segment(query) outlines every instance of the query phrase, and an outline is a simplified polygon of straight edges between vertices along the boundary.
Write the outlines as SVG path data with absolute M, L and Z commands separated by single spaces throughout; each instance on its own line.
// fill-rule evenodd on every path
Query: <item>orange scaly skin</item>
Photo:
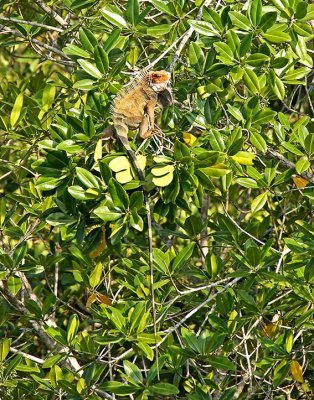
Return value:
M 130 157 L 140 180 L 144 180 L 144 177 L 135 155 L 128 142 L 128 134 L 129 128 L 133 129 L 138 127 L 140 138 L 144 139 L 148 138 L 154 134 L 155 120 L 154 109 L 158 106 L 162 108 L 172 103 L 172 96 L 170 84 L 170 74 L 166 71 L 163 70 L 159 71 L 153 71 L 147 72 L 134 79 L 130 84 L 123 88 L 116 98 L 111 109 L 112 113 L 113 126 L 108 127 L 105 131 L 105 136 L 111 136 L 115 133 Z
M 167 71 L 152 71 L 147 73 L 140 81 L 136 81 L 128 87 L 125 88 L 117 97 L 112 108 L 113 112 L 113 122 L 116 130 L 122 125 L 132 128 L 139 128 L 139 134 L 142 139 L 146 139 L 152 135 L 154 130 L 154 110 L 158 103 L 158 93 L 167 89 L 170 84 L 170 75 Z

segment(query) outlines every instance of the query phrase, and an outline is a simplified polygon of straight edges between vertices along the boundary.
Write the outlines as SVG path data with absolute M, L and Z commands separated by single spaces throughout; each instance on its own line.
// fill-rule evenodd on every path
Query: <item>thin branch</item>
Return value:
M 29 312 L 25 307 L 23 303 L 19 300 L 8 290 L 3 281 L 0 281 L 0 292 L 4 298 L 6 298 L 14 308 L 18 310 L 25 317 L 28 322 L 37 333 L 41 341 L 48 349 L 52 351 L 65 352 L 70 353 L 70 349 L 65 346 L 58 346 L 56 342 L 51 338 L 47 334 L 44 328 L 44 323 L 41 321 L 37 321 L 33 319 Z M 73 356 L 69 356 L 67 360 L 65 360 L 65 365 L 81 375 L 83 372 L 81 369 L 81 367 L 77 361 Z
M 13 29 L 5 27 L 4 25 L 0 25 L 0 33 L 4 33 L 5 34 L 9 33 L 24 40 L 37 45 L 46 49 L 58 55 L 63 58 L 70 61 L 68 61 L 63 60 L 64 64 L 65 62 L 69 65 L 74 65 L 76 64 L 72 61 L 69 60 L 71 59 L 65 55 L 62 51 L 54 47 L 39 41 L 39 40 L 32 38 L 26 38 L 24 35 L 17 31 Z
M 171 73 L 175 65 L 178 60 L 183 49 L 189 39 L 192 35 L 194 31 L 194 27 L 190 27 L 185 33 L 182 38 L 174 55 L 169 67 Z M 200 20 L 202 17 L 203 8 L 206 6 L 209 6 L 212 0 L 205 0 L 201 6 L 200 7 L 197 15 L 196 20 Z
M 22 20 L 15 18 L 6 17 L 0 16 L 0 20 L 5 21 L 16 23 L 24 24 L 32 26 L 41 27 L 46 29 L 55 31 L 59 32 L 63 32 L 63 29 L 48 25 L 36 22 L 30 21 Z
M 233 286 L 236 283 L 242 279 L 243 278 L 235 278 L 220 290 L 218 291 L 214 294 L 208 297 L 208 298 L 193 309 L 175 325 L 169 329 L 165 335 L 157 345 L 157 347 L 160 347 L 163 342 L 174 332 L 181 326 L 191 317 L 198 312 L 198 311 L 209 303 L 221 293 L 225 292 L 228 288 Z
M 269 147 L 268 148 L 266 154 L 268 156 L 280 162 L 284 167 L 295 169 L 295 164 L 286 158 L 281 154 L 273 149 Z M 298 175 L 314 184 L 314 175 L 311 173 L 307 171 L 306 171 L 299 174 Z
M 207 222 L 208 218 L 208 213 L 210 202 L 210 197 L 208 192 L 206 191 L 204 194 L 203 203 L 201 209 L 201 219 L 204 226 L 200 234 L 200 243 L 201 253 L 202 263 L 204 267 L 205 265 L 205 260 L 208 253 L 208 226 Z
M 39 364 L 43 364 L 44 362 L 45 361 L 39 358 L 24 352 L 12 347 L 10 347 L 10 351 L 13 353 L 21 354 L 24 357 Z
M 69 26 L 68 25 L 68 23 L 55 11 L 41 0 L 34 0 L 34 2 L 48 14 L 57 22 L 62 26 L 65 27 Z

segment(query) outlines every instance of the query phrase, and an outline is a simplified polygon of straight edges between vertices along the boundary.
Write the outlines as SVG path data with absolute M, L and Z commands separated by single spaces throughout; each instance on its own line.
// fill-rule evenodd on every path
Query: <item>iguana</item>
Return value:
M 144 180 L 144 174 L 139 164 L 135 154 L 130 145 L 128 139 L 129 128 L 138 128 L 139 135 L 142 139 L 146 139 L 152 136 L 155 132 L 155 116 L 154 111 L 157 106 L 162 108 L 173 103 L 173 101 L 170 83 L 170 74 L 166 70 L 157 71 L 143 72 L 128 85 L 123 88 L 117 95 L 111 108 L 113 125 L 107 128 L 104 133 L 108 137 L 114 133 L 120 141 L 129 156 L 139 178 L 143 186 Z M 147 193 L 144 188 L 144 200 L 147 213 L 148 239 L 149 260 L 150 272 L 150 290 L 152 302 L 152 309 L 156 351 L 156 359 L 157 371 L 159 370 L 158 365 L 157 335 L 156 316 L 153 282 L 154 284 L 153 267 L 152 219 Z
M 104 132 L 104 137 L 116 135 L 127 152 L 130 158 L 140 180 L 144 181 L 144 174 L 133 151 L 130 146 L 128 139 L 129 128 L 138 128 L 139 135 L 142 139 L 146 139 L 152 136 L 155 132 L 155 118 L 154 111 L 157 106 L 161 108 L 171 105 L 173 101 L 170 83 L 170 75 L 166 70 L 157 71 L 143 72 L 120 91 L 114 100 L 111 110 L 113 125 L 108 127 Z

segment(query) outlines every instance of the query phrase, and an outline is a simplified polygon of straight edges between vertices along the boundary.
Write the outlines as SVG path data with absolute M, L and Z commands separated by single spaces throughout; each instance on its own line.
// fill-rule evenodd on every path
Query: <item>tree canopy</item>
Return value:
M 194 1 L 16 0 L 0 0 L 0 399 L 191 399 L 311 399 L 314 389 L 313 324 L 314 236 L 313 205 L 314 172 L 313 39 L 314 3 L 300 0 Z M 144 143 L 131 130 L 129 139 L 143 166 L 146 181 L 142 187 L 125 152 L 117 142 L 103 140 L 103 130 L 111 123 L 110 106 L 119 90 L 143 69 L 171 71 L 174 104 L 156 112 L 159 132 Z M 155 324 L 149 274 L 148 231 L 143 192 L 147 192 L 153 220 Z

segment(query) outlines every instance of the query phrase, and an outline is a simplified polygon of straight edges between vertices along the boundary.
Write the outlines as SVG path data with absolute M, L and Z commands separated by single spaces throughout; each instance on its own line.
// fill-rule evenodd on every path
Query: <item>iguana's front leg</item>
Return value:
M 157 96 L 156 98 L 150 99 L 147 104 L 146 107 L 147 116 L 144 116 L 139 128 L 139 135 L 142 139 L 146 139 L 153 135 L 154 131 L 155 118 L 154 114 L 154 110 L 156 106 L 157 102 Z

